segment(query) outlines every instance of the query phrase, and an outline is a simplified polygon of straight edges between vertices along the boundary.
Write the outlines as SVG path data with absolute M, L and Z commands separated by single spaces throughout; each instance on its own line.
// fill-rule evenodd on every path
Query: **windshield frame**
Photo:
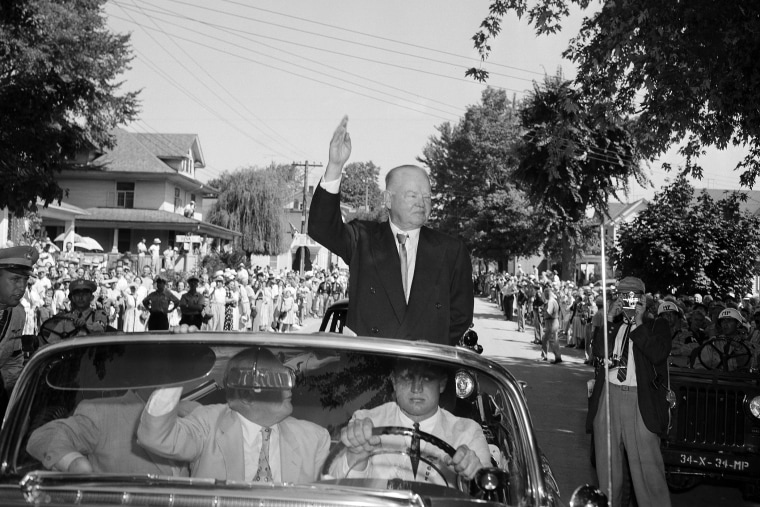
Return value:
M 506 401 L 522 438 L 515 439 L 521 447 L 520 452 L 526 461 L 526 489 L 531 497 L 545 501 L 550 496 L 542 464 L 541 456 L 521 386 L 509 371 L 497 363 L 466 349 L 425 342 L 318 334 L 278 334 L 272 333 L 250 334 L 219 332 L 201 332 L 188 334 L 152 333 L 73 338 L 44 348 L 37 353 L 25 367 L 10 400 L 0 435 L 0 475 L 17 475 L 14 469 L 20 450 L 22 437 L 29 420 L 31 404 L 37 384 L 45 366 L 62 353 L 76 347 L 134 344 L 144 342 L 204 343 L 214 346 L 233 344 L 237 346 L 256 346 L 299 349 L 308 347 L 351 352 L 387 355 L 394 354 L 403 357 L 442 361 L 449 364 L 467 368 L 491 377 L 502 386 L 507 395 Z

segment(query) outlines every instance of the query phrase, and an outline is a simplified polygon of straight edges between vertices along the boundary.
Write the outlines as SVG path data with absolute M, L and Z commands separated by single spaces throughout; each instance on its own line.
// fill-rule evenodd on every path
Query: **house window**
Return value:
M 117 182 L 116 185 L 116 206 L 123 208 L 134 208 L 134 194 L 135 186 L 134 182 Z
M 174 206 L 175 212 L 181 212 L 183 207 L 182 202 L 180 198 L 180 189 L 176 187 L 175 186 L 174 193 Z

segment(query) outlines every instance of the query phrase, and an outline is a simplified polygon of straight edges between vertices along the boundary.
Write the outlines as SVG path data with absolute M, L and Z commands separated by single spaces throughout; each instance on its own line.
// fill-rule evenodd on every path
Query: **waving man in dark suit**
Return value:
M 394 168 L 386 176 L 383 203 L 389 214 L 388 223 L 356 220 L 344 224 L 340 212 L 340 185 L 342 170 L 351 153 L 351 141 L 347 129 L 348 118 L 344 117 L 334 134 L 330 146 L 330 155 L 325 174 L 312 199 L 309 218 L 309 236 L 338 255 L 349 265 L 350 272 L 347 326 L 359 335 L 409 339 L 421 339 L 454 346 L 469 327 L 473 316 L 473 289 L 470 257 L 462 241 L 431 229 L 425 226 L 431 211 L 431 187 L 427 173 L 419 166 L 405 165 Z

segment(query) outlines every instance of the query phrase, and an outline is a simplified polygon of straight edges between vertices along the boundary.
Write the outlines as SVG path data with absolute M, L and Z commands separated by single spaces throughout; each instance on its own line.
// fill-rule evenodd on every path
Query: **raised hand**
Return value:
M 328 170 L 333 169 L 341 170 L 350 156 L 352 147 L 350 136 L 347 130 L 348 117 L 346 114 L 342 119 L 335 131 L 330 142 Z M 327 181 L 334 178 L 326 178 Z

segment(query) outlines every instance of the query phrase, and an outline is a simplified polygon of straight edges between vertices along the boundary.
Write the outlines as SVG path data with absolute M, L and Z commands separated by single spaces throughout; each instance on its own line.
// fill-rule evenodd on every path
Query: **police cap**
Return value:
M 69 292 L 72 293 L 78 291 L 86 291 L 92 293 L 94 293 L 97 288 L 97 285 L 94 281 L 81 278 L 79 278 L 72 281 L 69 286 Z
M 29 246 L 18 246 L 8 248 L 0 249 L 0 269 L 8 270 L 14 273 L 29 276 L 33 275 L 33 268 L 39 257 L 39 253 L 36 248 Z

